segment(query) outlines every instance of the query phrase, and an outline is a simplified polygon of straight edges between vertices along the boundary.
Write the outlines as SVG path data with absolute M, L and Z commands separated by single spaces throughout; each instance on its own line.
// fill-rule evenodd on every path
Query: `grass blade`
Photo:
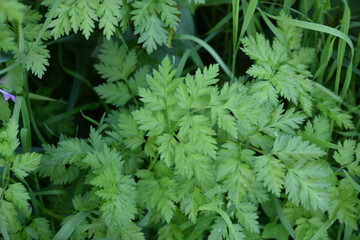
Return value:
M 64 104 L 66 104 L 66 102 L 65 101 L 52 98 L 41 95 L 35 94 L 33 93 L 29 93 L 29 98 L 33 100 L 44 101 L 52 102 L 56 102 Z
M 320 24 L 308 22 L 303 21 L 299 20 L 276 16 L 266 13 L 261 10 L 260 10 L 262 13 L 269 17 L 273 19 L 291 24 L 301 28 L 317 31 L 326 33 L 337 37 L 344 40 L 349 46 L 353 55 L 354 51 L 354 47 L 352 42 L 350 38 L 347 35 L 340 31 L 334 28 Z
M 335 81 L 335 93 L 339 93 L 340 83 L 341 71 L 345 54 L 346 47 L 346 43 L 344 40 L 340 40 L 337 53 L 337 69 Z M 344 13 L 341 26 L 341 30 L 344 34 L 348 34 L 350 22 L 350 10 L 345 0 L 344 2 Z M 351 80 L 352 79 L 347 80 L 346 76 L 344 85 L 350 85 L 346 82 Z
M 280 205 L 280 204 L 279 200 L 275 197 L 273 196 L 275 195 L 270 195 L 270 200 L 275 208 L 277 215 L 279 218 L 281 222 L 292 238 L 295 238 L 295 231 L 292 227 L 290 223 L 286 217 Z
M 320 58 L 320 65 L 314 75 L 314 78 L 320 83 L 324 82 L 323 81 L 324 76 L 326 68 L 332 55 L 333 51 L 333 46 L 335 41 L 335 37 L 334 39 L 333 36 L 330 35 L 327 39 Z
M 228 228 L 231 233 L 234 237 L 236 240 L 236 232 L 233 227 L 233 225 L 230 218 L 229 217 L 227 213 L 216 206 L 212 203 L 208 204 L 206 204 L 199 207 L 199 210 L 215 211 L 216 212 L 221 216 L 228 226 Z
M 260 13 L 265 22 L 268 26 L 270 29 L 274 34 L 286 48 L 289 52 L 290 50 L 290 49 L 289 45 L 287 41 L 283 35 L 277 28 L 269 19 L 267 16 L 268 14 L 260 10 Z
M 311 239 L 312 240 L 316 240 L 320 238 L 331 226 L 336 220 L 335 218 L 333 218 L 329 219 L 326 223 L 325 222 L 322 226 L 315 234 Z
M 56 234 L 53 239 L 54 240 L 65 240 L 69 238 L 78 225 L 80 225 L 82 221 L 84 221 L 86 217 L 91 213 L 89 212 L 87 212 L 83 211 L 85 212 L 80 212 L 76 214 L 69 218 L 66 222 Z
M 248 6 L 247 7 L 244 19 L 241 30 L 240 34 L 239 39 L 243 36 L 249 25 L 254 15 L 258 2 L 258 0 L 251 0 Z
M 204 48 L 210 53 L 220 66 L 223 70 L 229 77 L 231 79 L 234 77 L 232 73 L 224 62 L 218 54 L 209 44 L 204 41 L 203 40 L 191 35 L 183 34 L 179 34 L 181 35 L 176 35 L 172 38 L 175 40 L 190 40 L 195 42 L 200 45 Z
M 344 172 L 346 176 L 346 177 L 353 186 L 354 188 L 357 192 L 358 193 L 360 193 L 360 185 L 356 182 L 355 182 L 351 176 L 344 170 Z

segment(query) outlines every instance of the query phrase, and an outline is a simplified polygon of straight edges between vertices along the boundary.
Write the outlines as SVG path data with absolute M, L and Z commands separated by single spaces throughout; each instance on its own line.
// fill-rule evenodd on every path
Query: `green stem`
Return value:
M 58 214 L 54 213 L 50 210 L 44 207 L 43 206 L 42 211 L 43 213 L 47 214 L 47 215 L 52 217 L 54 218 L 62 221 L 64 218 L 64 217 Z

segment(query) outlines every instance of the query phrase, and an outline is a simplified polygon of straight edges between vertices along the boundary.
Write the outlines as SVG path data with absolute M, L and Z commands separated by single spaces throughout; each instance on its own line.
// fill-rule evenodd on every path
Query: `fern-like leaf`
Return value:
M 97 14 L 100 20 L 99 21 L 99 25 L 100 29 L 103 29 L 105 35 L 108 40 L 109 40 L 114 33 L 119 23 L 122 19 L 121 11 L 120 11 L 122 3 L 120 1 L 112 0 L 100 0 L 99 5 L 97 10 Z
M 138 41 L 138 43 L 143 43 L 143 47 L 146 49 L 149 54 L 156 50 L 158 45 L 160 46 L 168 42 L 169 28 L 175 31 L 178 25 L 179 21 L 178 15 L 180 12 L 177 8 L 176 2 L 172 0 L 163 0 L 159 1 L 149 0 L 136 0 L 132 5 L 134 9 L 131 13 L 133 15 L 132 19 L 134 22 L 135 30 L 135 34 L 140 34 Z
M 295 238 L 298 239 L 310 240 L 315 234 L 324 224 L 322 220 L 317 217 L 307 219 L 305 218 L 300 218 L 296 221 Z M 327 234 L 326 232 L 321 235 L 319 239 L 324 240 L 328 240 L 330 239 Z
M 273 154 L 277 155 L 280 159 L 284 159 L 286 162 L 290 158 L 300 161 L 306 159 L 312 160 L 313 159 L 318 159 L 326 154 L 317 146 L 307 141 L 303 141 L 301 136 L 297 136 L 293 137 L 293 136 L 284 134 L 275 139 L 274 145 L 272 151 Z
M 105 99 L 105 102 L 113 105 L 118 107 L 123 106 L 132 98 L 131 94 L 129 92 L 128 88 L 125 83 L 120 82 L 116 82 L 118 83 L 106 83 L 101 85 L 94 88 L 97 93 L 101 98 Z
M 357 193 L 347 179 L 343 179 L 339 182 L 339 186 L 335 192 L 332 192 L 331 201 L 331 208 L 330 210 L 331 216 L 335 216 L 340 222 L 345 224 L 348 227 L 354 230 L 358 230 L 358 225 L 357 223 L 360 212 L 359 208 L 360 204 L 360 200 L 357 196 Z
M 137 56 L 134 50 L 128 51 L 125 45 L 121 45 L 115 41 L 110 40 L 104 42 L 101 46 L 100 51 L 97 57 L 100 61 L 100 63 L 94 65 L 99 74 L 105 79 L 110 82 L 113 82 L 119 80 L 128 80 L 129 75 L 135 71 L 137 60 Z
M 255 167 L 255 169 L 257 173 L 257 180 L 263 182 L 265 187 L 267 187 L 269 191 L 270 191 L 278 197 L 280 196 L 280 193 L 283 187 L 285 174 L 285 165 L 279 160 L 271 156 L 267 155 L 263 155 L 256 158 Z
M 48 60 L 50 57 L 49 51 L 46 49 L 45 45 L 41 44 L 41 42 L 37 43 L 38 42 L 29 42 L 27 43 L 28 51 L 25 57 L 25 66 L 28 71 L 30 71 L 31 70 L 33 74 L 40 78 L 41 78 L 46 70 L 46 66 L 50 66 Z
M 332 186 L 332 184 L 329 178 L 330 174 L 329 169 L 322 164 L 318 163 L 309 163 L 302 167 L 296 166 L 293 168 L 289 169 L 285 177 L 285 188 L 290 200 L 291 201 L 298 206 L 300 203 L 307 209 L 311 208 L 315 210 L 319 209 L 319 210 L 323 212 L 329 209 L 330 204 L 329 199 L 329 191 L 325 190 Z
M 179 187 L 179 192 L 178 190 L 180 201 L 180 209 L 188 216 L 191 221 L 195 222 L 198 216 L 199 212 L 199 207 L 206 203 L 206 199 L 204 197 L 203 193 L 200 188 L 196 185 L 196 181 L 192 180 L 185 180 Z
M 252 233 L 259 233 L 260 231 L 257 212 L 257 206 L 250 202 L 243 201 L 236 210 L 236 217 L 241 226 L 242 226 L 248 231 Z
M 24 213 L 24 214 L 29 215 L 30 213 L 28 206 L 28 201 L 30 198 L 29 194 L 26 189 L 22 183 L 14 183 L 9 185 L 4 194 L 5 199 L 12 203 Z
M 13 118 L 12 118 L 7 122 L 5 123 L 3 128 L 1 129 L 0 130 L 0 153 L 1 155 L 6 157 L 11 156 L 13 155 L 16 148 L 18 147 L 19 143 L 17 138 L 18 130 L 18 125 L 17 121 Z
M 29 175 L 29 173 L 30 173 L 35 171 L 40 162 L 41 155 L 40 155 L 36 153 L 27 153 L 20 155 L 16 155 L 16 156 L 11 169 L 17 177 L 23 180 L 25 179 L 23 178 Z
M 158 229 L 159 240 L 183 240 L 184 238 L 184 236 L 179 226 L 174 224 L 167 224 Z
M 162 216 L 168 224 L 170 222 L 174 214 L 176 208 L 175 203 L 179 200 L 175 191 L 178 187 L 176 181 L 165 176 L 160 178 L 156 178 L 153 173 L 146 170 L 141 170 L 136 174 L 141 180 L 138 182 L 137 187 L 139 194 L 139 199 L 140 203 L 148 209 L 155 209 L 160 212 Z

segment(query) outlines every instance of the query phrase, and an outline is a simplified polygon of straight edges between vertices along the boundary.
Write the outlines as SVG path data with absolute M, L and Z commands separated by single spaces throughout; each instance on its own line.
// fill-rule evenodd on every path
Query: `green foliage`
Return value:
M 1 179 L 0 186 L 0 232 L 2 236 L 8 239 L 51 239 L 52 233 L 49 227 L 49 221 L 44 218 L 34 218 L 32 211 L 32 207 L 30 204 L 30 199 L 32 200 L 29 193 L 31 190 L 28 185 L 25 178 L 31 173 L 35 171 L 40 162 L 41 155 L 33 152 L 32 153 L 14 154 L 19 145 L 17 137 L 18 133 L 18 126 L 17 122 L 13 117 L 3 125 L 5 126 L 0 131 L 0 168 L 1 170 L 0 175 Z M 27 225 L 23 225 L 26 220 Z
M 356 195 L 357 193 L 352 186 L 347 180 L 348 179 L 344 179 L 339 181 L 337 190 L 332 197 L 331 204 L 331 214 L 333 215 L 342 223 L 354 230 L 358 230 L 358 223 L 357 225 L 359 213 L 359 200 Z
M 42 176 L 49 177 L 56 184 L 60 184 L 64 185 L 85 178 L 84 182 L 87 186 L 73 197 L 73 207 L 78 211 L 87 211 L 91 210 L 92 215 L 88 216 L 83 224 L 94 224 L 94 226 L 101 225 L 100 229 L 94 228 L 87 232 L 86 236 L 93 236 L 99 238 L 111 237 L 114 238 L 131 239 L 133 235 L 139 237 L 136 239 L 143 239 L 140 229 L 132 223 L 138 210 L 136 205 L 137 193 L 134 178 L 124 173 L 124 163 L 121 156 L 118 151 L 107 146 L 108 141 L 105 140 L 97 130 L 91 129 L 89 139 L 85 140 L 81 139 L 65 139 L 59 143 L 58 147 L 52 146 L 44 146 L 48 157 L 43 159 L 38 171 Z M 81 224 L 74 230 L 76 236 L 86 237 L 81 234 L 81 229 L 85 226 Z M 64 226 L 72 218 L 67 218 L 63 223 Z
M 40 21 L 42 17 L 38 12 L 30 9 L 31 8 L 15 1 L 2 1 L 0 4 L 1 10 L 2 9 L 8 9 L 4 12 L 0 12 L 0 16 L 8 16 L 0 20 L 0 29 L 2 33 L 0 39 L 0 50 L 13 54 L 17 62 L 23 64 L 27 70 L 31 72 L 38 77 L 41 78 L 46 70 L 46 66 L 49 66 L 49 62 L 50 54 L 43 42 L 44 40 L 48 40 L 50 37 L 49 31 L 45 31 L 40 35 L 43 25 Z M 7 20 L 12 21 L 13 26 L 5 21 Z M 12 80 L 16 82 L 21 80 Z M 2 7 L 1 4 L 6 4 Z
M 261 33 L 254 36 L 246 37 L 242 39 L 243 47 L 241 48 L 251 59 L 255 60 L 255 64 L 250 67 L 246 72 L 257 80 L 254 86 L 262 92 L 257 94 L 259 99 L 264 102 L 269 100 L 271 104 L 276 104 L 280 96 L 288 100 L 297 105 L 300 103 L 301 108 L 310 116 L 313 110 L 312 95 L 313 84 L 310 79 L 311 73 L 307 70 L 314 53 L 313 49 L 301 47 L 300 41 L 301 29 L 285 24 L 282 21 L 279 25 L 279 29 L 286 38 L 286 42 L 283 42 L 283 39 L 274 38 L 272 45 Z
M 114 0 L 106 1 L 99 0 L 95 1 L 84 0 L 78 1 L 68 0 L 56 1 L 58 2 L 47 1 L 43 1 L 43 4 L 49 8 L 48 14 L 51 16 L 52 20 L 48 27 L 52 28 L 51 33 L 56 39 L 64 35 L 68 35 L 72 29 L 75 33 L 81 31 L 84 36 L 88 39 L 95 27 L 95 23 L 99 20 L 99 28 L 103 30 L 104 35 L 109 39 L 114 33 L 116 28 L 121 21 L 128 21 L 122 19 L 128 17 L 122 13 L 123 4 Z
M 128 50 L 124 44 L 120 46 L 118 42 L 109 41 L 105 41 L 101 46 L 99 54 L 97 56 L 100 61 L 99 63 L 95 65 L 95 68 L 102 77 L 108 81 L 100 86 L 95 87 L 95 91 L 99 94 L 101 98 L 105 99 L 105 102 L 114 105 L 118 107 L 123 106 L 131 99 L 138 95 L 138 88 L 145 86 L 145 76 L 149 69 L 145 66 L 136 70 L 138 58 L 134 50 Z
M 321 221 L 321 219 L 315 217 L 309 219 L 301 218 L 296 221 L 297 228 L 296 226 L 295 235 L 296 239 L 308 239 L 310 240 L 314 235 L 324 224 L 325 223 Z M 331 239 L 326 235 L 328 234 L 324 234 L 318 239 Z
M 176 207 L 175 203 L 178 201 L 175 190 L 179 187 L 176 181 L 166 176 L 161 177 L 159 176 L 154 176 L 154 173 L 146 170 L 140 170 L 136 173 L 140 180 L 138 181 L 137 185 L 139 201 L 140 206 L 144 207 L 149 210 L 155 209 L 154 210 L 160 213 L 167 223 L 170 223 L 172 218 L 174 214 Z M 155 166 L 155 169 L 160 168 L 165 168 L 165 166 Z
M 87 0 L 76 1 L 70 0 L 63 0 L 58 2 L 46 1 L 42 3 L 49 8 L 48 14 L 51 21 L 48 26 L 51 30 L 51 32 L 55 39 L 59 38 L 65 35 L 69 35 L 71 30 L 75 32 L 81 31 L 84 36 L 88 39 L 95 28 L 97 21 L 99 29 L 103 29 L 103 33 L 108 40 L 115 34 L 120 24 L 122 31 L 127 30 L 130 21 L 134 24 L 135 34 L 141 34 L 137 43 L 142 43 L 144 48 L 150 53 L 157 49 L 157 45 L 167 44 L 178 26 L 180 20 L 178 15 L 180 14 L 177 3 L 173 0 L 159 1 L 148 0 L 144 1 L 140 0 L 131 2 L 121 2 L 113 0 L 106 1 L 102 0 L 91 1 Z
M 15 20 L 19 21 L 22 16 L 25 9 L 25 6 L 21 3 L 20 3 L 16 0 L 8 0 L 10 1 L 5 0 L 1 0 L 0 3 L 0 22 L 6 22 L 7 20 L 11 21 Z
M 159 229 L 159 234 L 158 232 L 159 238 L 157 239 L 162 240 L 180 240 L 184 239 L 184 237 L 179 227 L 180 226 L 178 226 L 174 224 L 168 224 L 166 225 L 165 225 Z
M 150 53 L 157 49 L 157 45 L 162 45 L 168 42 L 170 37 L 178 26 L 179 22 L 179 16 L 180 12 L 177 7 L 176 2 L 172 0 L 164 0 L 160 1 L 148 0 L 136 0 L 132 5 L 134 9 L 131 13 L 135 28 L 135 34 L 140 34 L 140 38 L 138 39 L 138 43 L 142 43 L 144 48 L 146 48 L 147 52 Z
M 0 238 L 6 239 L 123 239 L 127 240 L 162 239 L 355 239 L 358 235 L 360 201 L 358 197 L 360 170 L 359 117 L 357 81 L 350 79 L 352 65 L 357 66 L 360 60 L 358 49 L 350 44 L 358 37 L 345 35 L 357 33 L 354 24 L 350 25 L 350 13 L 346 1 L 340 30 L 316 23 L 328 22 L 331 8 L 331 23 L 335 25 L 340 8 L 324 2 L 288 1 L 264 4 L 257 1 L 232 1 L 232 7 L 216 8 L 221 2 L 209 2 L 193 20 L 196 6 L 206 1 L 140 0 L 121 1 L 111 0 L 71 0 L 22 2 L 0 0 L 0 88 L 17 95 L 17 100 L 0 103 L 0 119 L 4 121 L 0 133 Z M 56 123 L 62 132 L 65 125 L 79 124 L 72 131 L 76 137 L 57 136 L 50 123 Z M 199 33 L 204 40 L 194 36 L 176 34 L 194 34 L 195 25 L 206 31 Z M 218 64 L 203 65 L 211 62 L 204 50 L 213 56 Z M 36 127 L 42 119 L 38 116 L 51 116 L 42 123 L 43 129 Z M 291 19 L 290 12 L 294 16 L 300 12 L 302 20 Z M 52 102 L 50 108 L 35 101 Z M 359 75 L 357 68 L 353 67 L 353 79 Z M 337 96 L 340 84 L 344 86 L 341 96 Z M 243 60 L 241 68 L 236 62 L 239 57 Z M 344 66 L 350 70 L 345 74 L 340 71 Z M 346 51 L 345 42 L 350 46 L 351 52 Z M 269 17 L 278 20 L 276 27 Z M 241 35 L 237 28 L 242 20 Z M 268 39 L 270 29 L 275 37 Z M 201 45 L 190 45 L 189 39 Z M 58 109 L 67 109 L 64 113 L 58 114 Z M 232 72 L 226 68 L 233 63 Z M 48 67 L 49 72 L 40 83 Z M 88 62 L 89 55 L 96 58 Z M 338 81 L 345 75 L 344 83 Z
M 343 209 L 335 202 L 339 189 L 334 178 L 334 172 L 323 158 L 327 153 L 315 144 L 303 139 L 311 136 L 316 139 L 329 140 L 328 130 L 329 126 L 328 120 L 323 116 L 316 117 L 313 123 L 308 121 L 304 131 L 296 132 L 304 122 L 307 116 L 293 108 L 285 108 L 281 98 L 281 92 L 275 92 L 277 101 L 269 103 L 258 100 L 260 95 L 252 94 L 255 82 L 245 86 L 236 82 L 218 87 L 218 68 L 215 64 L 198 71 L 193 75 L 188 74 L 184 77 L 177 77 L 169 58 L 165 58 L 157 70 L 146 76 L 146 88 L 139 88 L 138 93 L 143 106 L 132 111 L 121 111 L 115 121 L 118 125 L 110 132 L 110 138 L 117 143 L 110 146 L 122 146 L 122 153 L 143 151 L 148 161 L 148 168 L 135 170 L 137 179 L 136 186 L 138 194 L 137 206 L 139 214 L 142 210 L 146 213 L 142 221 L 146 221 L 143 226 L 162 225 L 158 232 L 160 238 L 180 239 L 185 233 L 173 224 L 181 224 L 176 217 L 179 212 L 194 224 L 206 216 L 199 209 L 209 202 L 224 203 L 219 211 L 220 216 L 213 215 L 216 220 L 211 224 L 209 239 L 241 239 L 261 232 L 257 212 L 259 205 L 267 201 L 270 193 L 280 197 L 286 196 L 287 202 L 306 211 L 320 213 L 322 217 L 307 215 L 294 219 L 295 235 L 299 239 L 313 236 L 324 222 L 324 213 L 333 212 L 342 223 L 353 226 L 354 221 L 352 217 L 345 219 L 340 211 L 348 211 L 354 215 L 354 207 Z M 119 71 L 104 71 L 109 82 L 127 79 L 122 75 L 124 63 L 132 59 L 128 59 L 123 58 L 118 66 Z M 346 148 L 352 148 L 351 161 L 354 161 L 355 145 L 346 142 Z M 102 64 L 110 66 L 114 58 L 102 58 Z M 122 55 L 126 57 L 126 49 L 122 47 L 115 47 Z M 135 66 L 129 63 L 125 66 L 133 70 Z M 335 159 L 339 159 L 340 152 L 335 154 Z M 349 206 L 354 206 L 355 202 L 349 202 Z M 230 215 L 225 218 L 225 211 Z M 115 54 L 109 50 L 110 55 Z

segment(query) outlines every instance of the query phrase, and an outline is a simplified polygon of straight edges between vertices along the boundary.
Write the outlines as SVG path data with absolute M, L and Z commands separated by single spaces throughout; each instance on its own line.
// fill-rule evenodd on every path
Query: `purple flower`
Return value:
M 1 89 L 0 88 L 0 93 L 2 93 L 4 97 L 5 100 L 3 101 L 6 101 L 10 99 L 14 102 L 16 101 L 16 97 L 13 95 Z

